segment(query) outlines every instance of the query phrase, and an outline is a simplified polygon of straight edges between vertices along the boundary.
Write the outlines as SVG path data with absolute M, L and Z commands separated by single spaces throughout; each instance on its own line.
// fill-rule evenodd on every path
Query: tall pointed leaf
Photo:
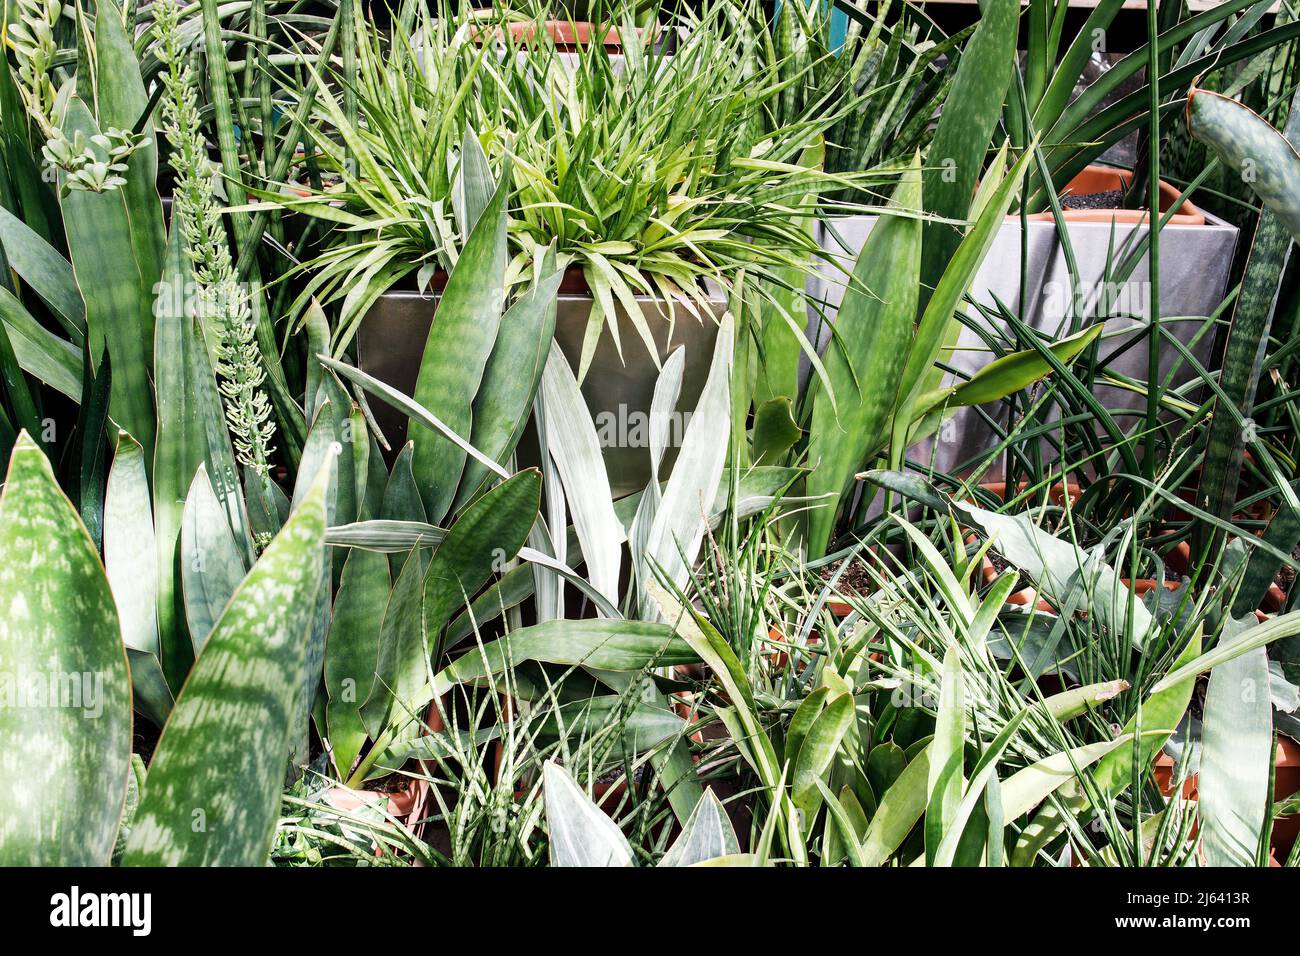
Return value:
M 511 177 L 507 170 L 465 245 L 438 304 L 425 346 L 413 398 L 462 437 L 472 433 L 472 406 L 497 336 L 503 307 L 503 283 L 507 259 L 505 203 Z M 466 459 L 465 451 L 442 435 L 412 421 L 410 431 L 415 444 L 415 470 L 430 522 L 437 524 L 445 517 L 455 497 Z
M 1259 838 L 1264 828 L 1269 792 L 1270 757 L 1273 746 L 1273 712 L 1267 651 L 1260 646 L 1212 669 L 1204 703 L 1199 772 L 1199 815 L 1206 863 L 1211 866 L 1254 866 Z M 1233 621 L 1226 626 L 1221 642 L 1233 643 L 1258 624 L 1251 616 L 1248 623 Z
M 204 647 L 155 752 L 123 862 L 129 865 L 265 865 L 279 812 L 296 700 L 300 688 L 306 638 L 314 620 L 325 534 L 325 496 L 330 470 L 322 468 L 309 492 L 243 582 Z
M 510 309 L 502 319 L 498 335 L 473 404 L 473 420 L 470 442 L 487 456 L 503 464 L 515 448 L 528 420 L 541 380 L 554 332 L 556 312 L 556 294 L 564 272 L 555 269 L 529 289 Z M 461 509 L 489 477 L 488 469 L 471 458 L 466 463 L 464 475 L 452 511 Z
M 125 798 L 131 735 L 130 684 L 117 613 L 98 554 L 75 510 L 59 488 L 47 459 L 24 432 L 15 444 L 0 502 L 0 665 L 10 698 L 0 709 L 0 861 L 7 865 L 106 866 L 112 851 Z
M 119 432 L 116 453 L 108 476 L 104 515 L 104 556 L 105 568 L 119 613 L 125 646 L 157 655 L 159 651 L 156 604 L 157 572 L 155 561 L 156 546 L 149 490 L 142 448 L 128 433 Z
M 326 646 L 325 681 L 327 695 L 327 728 L 335 765 L 341 775 L 348 775 L 368 735 L 358 710 L 370 694 L 380 646 L 381 626 L 389 594 L 389 567 L 387 555 L 353 548 L 347 557 L 333 608 Z
M 1014 0 L 989 0 L 982 8 L 978 26 L 962 54 L 949 94 L 945 101 L 928 153 L 924 184 L 925 210 L 947 219 L 965 219 L 1002 109 L 1015 65 L 1020 4 Z M 921 277 L 926 290 L 932 289 L 955 252 L 962 235 L 953 225 L 929 222 L 925 228 Z
M 1259 217 L 1236 302 L 1225 347 L 1220 383 L 1221 391 L 1234 407 L 1217 410 L 1210 421 L 1206 455 L 1196 501 L 1199 506 L 1227 522 L 1232 519 L 1244 457 L 1246 430 L 1241 427 L 1236 412 L 1247 416 L 1252 409 L 1285 273 L 1292 251 L 1292 240 L 1300 235 L 1300 158 L 1293 146 L 1300 134 L 1300 91 L 1294 98 L 1285 136 L 1240 103 L 1208 91 L 1193 89 L 1189 94 L 1187 113 L 1191 135 L 1207 143 L 1259 195 L 1265 206 Z M 1200 552 L 1215 532 L 1201 527 L 1195 547 Z M 1284 553 L 1294 547 L 1294 540 L 1283 547 Z M 1245 614 L 1258 604 L 1240 610 Z
M 619 574 L 622 560 L 621 544 L 625 531 L 614 510 L 610 487 L 598 436 L 592 419 L 571 369 L 558 344 L 552 343 L 543 375 L 541 397 L 545 412 L 545 453 L 553 460 L 562 484 L 590 581 L 611 603 L 617 603 Z
M 143 450 L 127 433 L 121 432 L 107 484 L 104 515 L 104 558 L 106 572 L 119 613 L 123 641 L 127 647 L 136 708 L 156 721 L 165 718 L 174 700 L 161 671 L 157 608 L 158 572 L 156 561 L 157 548 Z
M 193 654 L 197 656 L 245 575 L 246 569 L 221 507 L 208 479 L 205 466 L 200 466 L 194 477 L 183 511 L 180 550 L 181 576 L 187 625 L 193 642 Z
M 835 322 L 835 335 L 824 361 L 832 392 L 815 390 L 808 458 L 811 468 L 807 482 L 808 495 L 834 495 L 825 506 L 813 508 L 808 517 L 808 556 L 816 558 L 826 551 L 842 496 L 884 427 L 897 399 L 899 382 L 912 340 L 918 300 L 921 226 L 913 216 L 884 215 L 873 229 L 858 258 Z M 923 193 L 916 161 L 895 190 L 890 207 L 914 214 L 920 207 Z
M 704 502 L 711 502 L 717 493 L 727 452 L 730 427 L 730 385 L 734 327 L 733 317 L 728 312 L 722 318 L 706 383 L 687 427 L 678 456 L 655 514 L 645 545 L 645 556 L 655 562 L 671 582 L 684 585 L 689 565 L 693 564 L 707 525 Z M 640 580 L 645 581 L 652 572 L 643 563 Z M 649 613 L 652 602 L 644 601 L 644 612 Z
M 155 426 L 153 396 L 149 378 L 153 324 L 154 289 L 161 275 L 162 263 L 122 254 L 126 250 L 135 250 L 130 211 L 122 189 L 96 193 L 75 189 L 60 198 L 73 270 L 86 305 L 88 340 L 96 365 L 105 346 L 112 360 L 111 414 L 115 422 L 138 440 L 152 459 Z M 86 104 L 74 95 L 68 106 L 63 128 L 70 137 L 79 132 L 88 139 L 101 133 Z
M 101 127 L 140 131 L 146 138 L 144 144 L 133 152 L 127 163 L 126 182 L 121 188 L 125 201 L 134 257 L 140 265 L 149 264 L 148 274 L 156 275 L 162 268 L 166 240 L 161 201 L 157 189 L 158 156 L 155 129 L 149 117 L 150 108 L 149 97 L 142 79 L 140 65 L 119 8 L 112 0 L 95 0 L 96 20 L 94 28 L 96 111 Z

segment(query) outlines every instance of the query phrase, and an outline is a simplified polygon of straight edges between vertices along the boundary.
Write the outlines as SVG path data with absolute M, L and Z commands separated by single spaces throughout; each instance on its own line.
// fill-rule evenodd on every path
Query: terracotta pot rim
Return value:
M 560 52 L 576 52 L 591 45 L 593 37 L 599 35 L 600 27 L 592 21 L 548 19 L 543 21 L 525 20 L 512 20 L 504 25 L 512 40 L 524 44 L 536 39 L 539 26 Z M 619 50 L 623 48 L 622 29 L 610 23 L 600 41 L 606 49 Z M 503 39 L 501 25 L 492 24 L 474 35 L 475 41 L 481 43 L 486 39 Z M 660 29 L 657 22 L 648 30 L 642 27 L 634 28 L 636 36 L 647 43 L 659 35 Z
M 1068 222 L 1097 223 L 1143 224 L 1149 220 L 1149 210 L 1121 209 L 1062 209 L 1063 219 Z M 1132 181 L 1133 171 L 1094 162 L 1086 167 L 1065 187 L 1068 192 L 1081 178 L 1113 176 L 1118 180 L 1116 186 L 1125 186 Z M 1178 211 L 1168 218 L 1167 225 L 1207 225 L 1205 213 L 1187 198 L 1178 207 Z M 1159 184 L 1162 216 L 1177 201 L 1182 192 L 1162 179 Z M 1030 221 L 1050 222 L 1055 221 L 1051 210 L 1027 215 Z M 1075 192 L 1079 195 L 1108 191 L 1100 189 L 1090 189 L 1085 192 Z M 1018 219 L 1019 215 L 1011 215 L 1009 219 Z
M 1054 504 L 1058 504 L 1068 497 L 1072 504 L 1082 495 L 1083 488 L 1079 481 L 1068 479 L 1064 481 L 1058 481 L 1049 486 L 1048 492 L 1049 498 Z M 1005 502 L 1006 498 L 1007 481 L 1001 480 L 978 483 L 978 487 L 982 490 L 987 491 Z M 1023 480 L 1017 486 L 1017 494 L 1024 492 L 1030 487 L 1028 480 Z
M 329 788 L 328 793 L 335 795 L 338 803 L 329 800 L 329 805 L 335 810 L 350 811 L 355 810 L 387 800 L 387 814 L 404 821 L 422 805 L 427 791 L 428 780 L 407 777 L 407 783 L 402 789 L 390 792 L 383 792 L 363 787 L 355 789 L 342 784 Z
M 1276 766 L 1282 768 L 1300 767 L 1300 743 L 1283 733 L 1278 733 L 1276 738 L 1275 761 Z M 1176 760 L 1162 749 L 1155 757 L 1154 765 L 1162 769 L 1176 767 Z M 1188 775 L 1189 780 L 1193 779 L 1198 775 L 1194 773 Z

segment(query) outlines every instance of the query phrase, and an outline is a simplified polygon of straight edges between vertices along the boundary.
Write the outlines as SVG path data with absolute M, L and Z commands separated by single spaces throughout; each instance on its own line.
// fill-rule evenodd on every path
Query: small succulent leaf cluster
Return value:
M 58 0 L 16 0 L 17 19 L 6 25 L 6 44 L 14 51 L 19 92 L 28 110 L 47 137 L 53 136 L 56 128 L 53 118 L 58 115 L 60 94 L 52 79 L 54 61 L 58 51 L 54 31 L 62 15 L 62 3 Z
M 104 132 L 87 137 L 78 129 L 70 140 L 61 130 L 54 130 L 41 150 L 46 163 L 63 170 L 66 174 L 63 184 L 64 192 L 76 190 L 100 193 L 110 191 L 126 184 L 125 175 L 131 155 L 149 141 L 147 135 L 110 127 Z

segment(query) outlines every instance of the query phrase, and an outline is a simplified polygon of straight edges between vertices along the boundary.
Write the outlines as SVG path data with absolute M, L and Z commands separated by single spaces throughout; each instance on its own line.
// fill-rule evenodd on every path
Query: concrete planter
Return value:
M 642 490 L 649 479 L 648 413 L 659 372 L 629 317 L 620 309 L 617 318 L 623 355 L 621 359 L 608 329 L 603 330 L 582 390 L 602 444 L 613 493 L 617 498 Z M 428 331 L 436 317 L 437 295 L 401 291 L 384 294 L 362 321 L 357 337 L 358 361 L 362 370 L 409 395 L 413 393 Z M 706 314 L 701 322 L 679 305 L 671 328 L 659 299 L 638 296 L 637 300 L 656 341 L 660 363 L 678 346 L 685 346 L 685 367 L 676 421 L 670 431 L 664 471 L 672 465 L 687 422 L 706 381 L 718 327 Z M 567 279 L 557 299 L 556 340 L 576 374 L 592 299 L 589 294 L 569 290 L 576 284 Z M 396 449 L 405 440 L 406 418 L 378 401 L 371 405 L 387 439 Z M 535 443 L 526 438 L 520 449 L 521 465 L 536 460 Z M 710 297 L 715 319 L 721 317 L 726 300 L 716 292 Z
M 1019 218 L 1007 218 L 971 288 L 973 299 L 992 306 L 996 299 L 1018 313 L 1028 326 L 1053 337 L 1064 337 L 1072 288 L 1064 252 L 1054 221 L 1030 220 L 1026 246 L 1026 302 L 1021 302 L 1022 227 Z M 1160 304 L 1163 324 L 1185 344 L 1191 344 L 1222 300 L 1237 241 L 1237 228 L 1206 213 L 1204 226 L 1171 222 L 1161 230 Z M 811 285 L 810 293 L 824 304 L 826 315 L 833 319 L 844 291 L 842 268 L 850 270 L 878 217 L 843 217 L 821 225 L 820 242 L 828 257 Z M 1097 221 L 1066 221 L 1086 300 L 1101 288 L 1111 250 L 1141 239 L 1147 228 L 1146 223 Z M 933 461 L 939 470 L 952 470 L 996 444 L 993 433 L 973 410 L 961 410 L 942 431 Z M 1125 311 L 1144 317 L 1149 315 L 1150 296 L 1145 256 L 1130 276 L 1130 280 L 1112 293 Z M 988 363 L 990 357 L 978 333 L 965 328 L 949 364 L 970 374 Z M 1109 366 L 1118 374 L 1146 380 L 1148 353 L 1146 341 L 1139 341 Z M 1112 410 L 1135 409 L 1143 399 L 1122 389 L 1099 386 L 1096 393 L 1104 406 Z M 1207 367 L 1212 360 L 1215 335 L 1209 328 L 1190 350 Z M 1128 318 L 1107 321 L 1108 333 L 1134 327 L 1133 339 L 1146 336 L 1144 323 Z M 816 334 L 819 348 L 824 348 L 830 336 L 820 317 L 810 310 L 810 335 Z M 1181 356 L 1170 346 L 1160 356 L 1162 374 L 1170 371 Z M 1104 339 L 1101 355 L 1109 355 L 1127 341 L 1119 335 Z M 1182 385 L 1196 377 L 1184 364 L 1173 383 Z M 930 461 L 930 448 L 914 449 L 913 457 Z M 1000 338 L 1001 329 L 985 329 Z

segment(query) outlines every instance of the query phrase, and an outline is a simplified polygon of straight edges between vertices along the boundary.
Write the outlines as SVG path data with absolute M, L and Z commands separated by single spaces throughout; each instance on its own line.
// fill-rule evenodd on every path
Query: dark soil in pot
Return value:
M 365 789 L 371 792 L 389 795 L 406 791 L 411 786 L 411 778 L 395 772 L 378 779 L 367 782 Z
M 856 558 L 846 566 L 843 561 L 823 567 L 819 573 L 822 580 L 829 583 L 842 566 L 844 569 L 837 581 L 835 587 L 838 593 L 849 598 L 865 600 L 876 588 L 876 583 L 861 558 Z M 831 598 L 826 603 L 826 607 L 837 617 L 847 617 L 852 611 L 852 607 L 847 602 Z
M 1124 197 L 1124 191 L 1117 189 L 1109 191 L 1093 193 L 1077 194 L 1070 193 L 1060 197 L 1060 204 L 1063 209 L 1115 209 L 1123 207 Z
M 1296 579 L 1296 571 L 1289 566 L 1283 565 L 1275 576 L 1273 584 L 1267 593 L 1261 605 L 1262 609 L 1271 612 L 1280 612 L 1285 606 Z M 1300 562 L 1300 544 L 1290 553 L 1293 560 Z
M 593 782 L 593 786 L 602 786 L 606 787 L 622 781 L 624 777 L 624 769 L 620 766 L 611 769 L 599 775 Z M 638 787 L 645 783 L 648 777 L 648 766 L 644 763 L 633 769 L 633 778 Z
M 1283 565 L 1279 570 L 1273 582 L 1285 593 L 1289 593 L 1296 576 L 1295 570 L 1289 566 Z M 1292 551 L 1291 557 L 1300 562 L 1300 545 Z

